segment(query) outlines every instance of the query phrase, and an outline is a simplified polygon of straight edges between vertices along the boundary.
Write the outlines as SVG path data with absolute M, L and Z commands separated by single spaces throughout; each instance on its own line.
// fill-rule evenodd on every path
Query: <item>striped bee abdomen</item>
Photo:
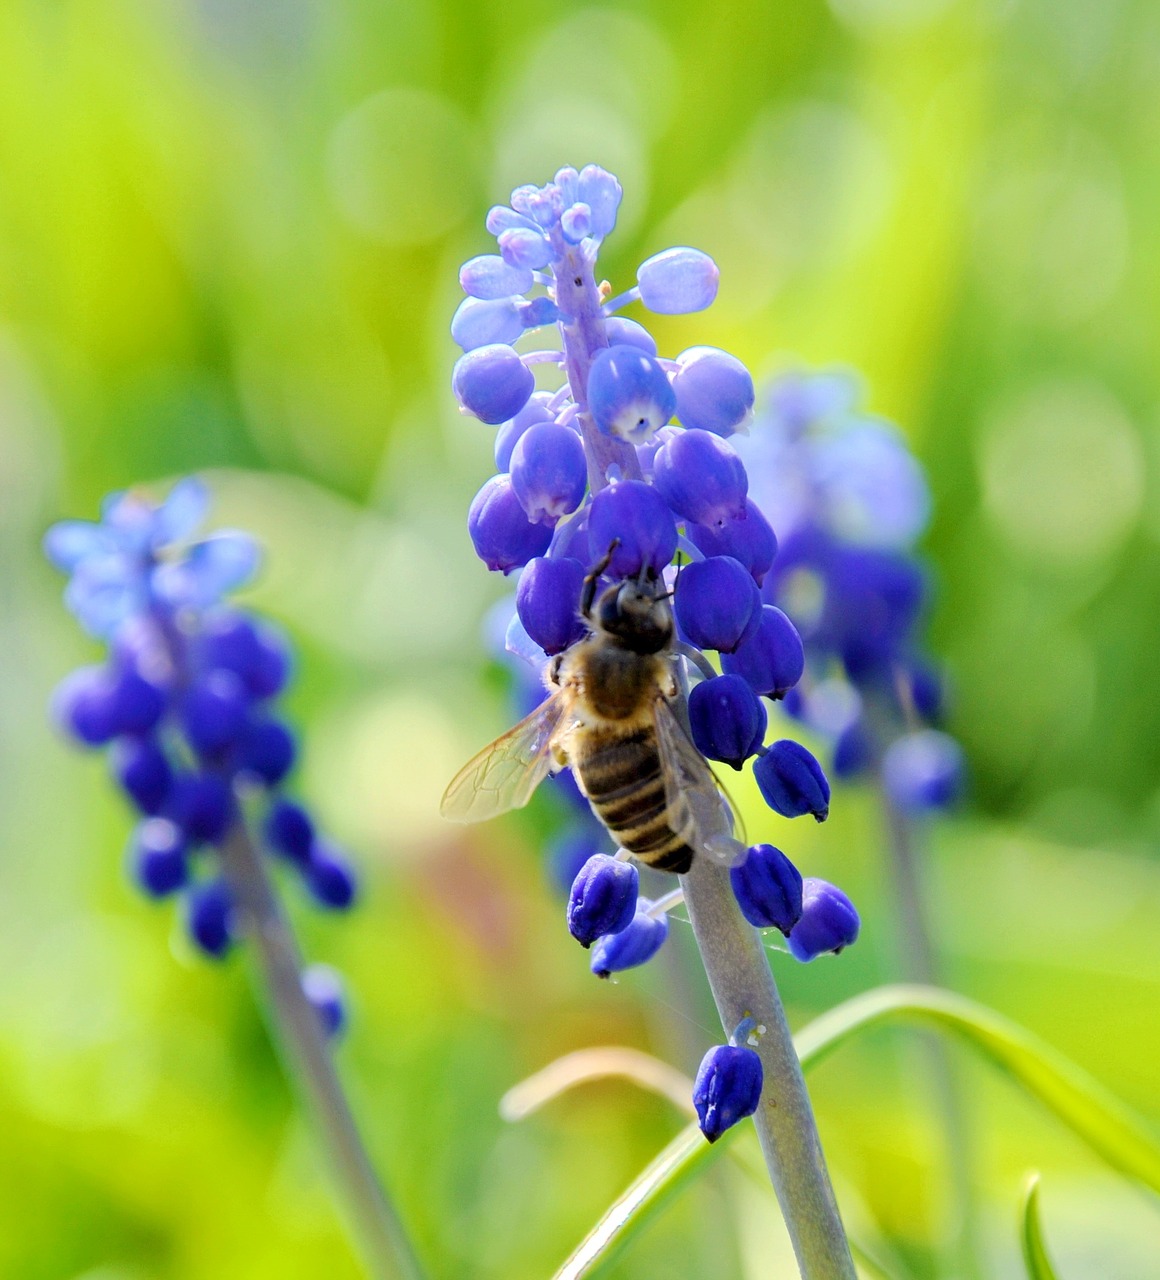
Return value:
M 618 733 L 605 726 L 593 732 L 574 762 L 579 780 L 594 812 L 617 841 L 649 866 L 681 875 L 691 867 L 693 823 L 690 809 L 682 797 L 671 806 L 667 803 L 664 778 L 654 730 L 650 726 L 630 729 Z

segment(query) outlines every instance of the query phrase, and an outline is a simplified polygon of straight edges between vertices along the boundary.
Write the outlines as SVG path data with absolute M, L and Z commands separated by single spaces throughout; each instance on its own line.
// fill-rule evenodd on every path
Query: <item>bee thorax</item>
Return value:
M 650 717 L 653 699 L 657 696 L 660 672 L 658 660 L 651 656 L 643 656 L 608 644 L 594 644 L 578 657 L 576 672 L 586 708 L 594 719 L 620 721 Z

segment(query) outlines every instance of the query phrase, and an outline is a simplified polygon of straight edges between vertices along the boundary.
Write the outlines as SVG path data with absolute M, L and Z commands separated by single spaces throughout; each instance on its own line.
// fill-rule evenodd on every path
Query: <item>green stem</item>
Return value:
M 922 1037 L 937 1112 L 942 1129 L 950 1183 L 952 1221 L 949 1234 L 952 1259 L 967 1280 L 977 1280 L 980 1273 L 977 1258 L 974 1198 L 970 1180 L 969 1131 L 959 1083 L 945 1044 L 937 1036 L 927 1034 Z M 888 844 L 899 919 L 901 977 L 907 982 L 936 987 L 940 982 L 939 966 L 929 926 L 914 824 L 883 792 L 881 798 L 889 835 Z
M 686 905 L 723 1027 L 730 1032 L 744 1017 L 752 1017 L 766 1029 L 758 1038 L 757 1051 L 763 1063 L 765 1085 L 754 1121 L 765 1160 L 794 1247 L 802 1280 L 857 1280 L 854 1265 L 823 1155 L 812 1108 L 779 995 L 760 936 L 740 915 L 726 870 L 702 854 L 682 879 Z
M 303 993 L 300 957 L 295 940 L 272 887 L 266 867 L 243 822 L 236 822 L 222 849 L 223 866 L 242 919 L 244 931 L 254 945 L 265 982 L 269 1014 L 286 1070 L 311 1116 L 326 1151 L 337 1187 L 362 1244 L 369 1272 L 378 1280 L 420 1280 L 423 1274 L 398 1215 L 372 1167 L 341 1084 L 317 1014 Z

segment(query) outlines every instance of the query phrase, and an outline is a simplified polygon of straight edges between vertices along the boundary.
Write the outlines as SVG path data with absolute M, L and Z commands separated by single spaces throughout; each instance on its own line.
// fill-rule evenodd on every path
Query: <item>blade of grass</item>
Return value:
M 1024 1260 L 1029 1280 L 1057 1280 L 1056 1273 L 1048 1257 L 1042 1235 L 1039 1207 L 1039 1191 L 1040 1177 L 1037 1171 L 1027 1178 L 1021 1214 L 1021 1241 Z

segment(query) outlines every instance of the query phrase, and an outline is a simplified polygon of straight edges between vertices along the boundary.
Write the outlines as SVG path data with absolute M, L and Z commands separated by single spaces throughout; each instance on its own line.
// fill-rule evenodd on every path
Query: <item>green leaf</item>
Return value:
M 1035 1171 L 1027 1180 L 1021 1214 L 1021 1240 L 1024 1260 L 1029 1280 L 1057 1280 L 1056 1273 L 1047 1255 L 1042 1235 L 1039 1211 L 1039 1174 Z
M 850 1000 L 814 1021 L 794 1039 L 804 1068 L 812 1067 L 852 1036 L 871 1025 L 901 1018 L 928 1024 L 955 1033 L 1035 1096 L 1114 1168 L 1160 1193 L 1160 1144 L 1148 1124 L 1077 1065 L 1024 1028 L 980 1004 L 939 988 L 916 986 L 882 987 Z
M 934 987 L 896 985 L 879 988 L 849 1000 L 811 1023 L 794 1040 L 804 1069 L 809 1070 L 853 1036 L 876 1024 L 901 1020 L 930 1025 L 958 1035 L 1048 1107 L 1112 1167 L 1160 1193 L 1160 1145 L 1146 1123 L 1075 1064 L 1022 1027 L 974 1001 Z M 557 1280 L 569 1280 L 598 1275 L 680 1189 L 705 1169 L 738 1130 L 730 1130 L 710 1147 L 694 1124 L 679 1134 L 619 1197 L 555 1275 Z
M 732 1135 L 739 1131 L 736 1125 L 711 1146 L 694 1123 L 677 1135 L 618 1198 L 558 1271 L 554 1280 L 575 1280 L 579 1277 L 599 1274 L 613 1259 L 681 1189 L 722 1153 Z

